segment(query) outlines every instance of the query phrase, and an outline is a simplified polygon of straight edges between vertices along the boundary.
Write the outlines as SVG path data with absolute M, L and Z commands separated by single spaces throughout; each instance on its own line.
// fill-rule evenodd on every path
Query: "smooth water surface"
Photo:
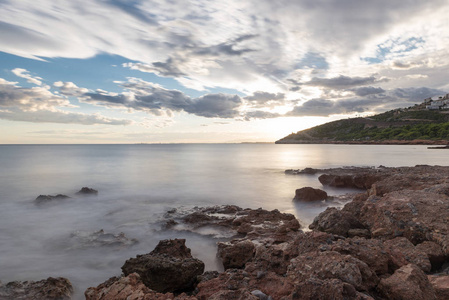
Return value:
M 307 167 L 324 168 L 347 166 L 413 166 L 419 164 L 446 165 L 447 150 L 428 150 L 426 146 L 334 145 L 218 144 L 163 144 L 151 145 L 0 145 L 0 280 L 4 283 L 14 280 L 38 280 L 53 276 L 68 277 L 75 286 L 77 299 L 83 299 L 83 292 L 88 287 L 97 285 L 110 277 L 120 275 L 120 268 L 125 260 L 136 255 L 150 252 L 161 238 L 186 238 L 193 255 L 204 261 L 208 270 L 220 269 L 215 257 L 217 240 L 197 234 L 166 231 L 161 229 L 159 221 L 164 212 L 171 208 L 202 206 L 221 204 L 235 204 L 242 207 L 274 209 L 295 214 L 306 227 L 318 213 L 330 205 L 342 205 L 337 203 L 300 204 L 292 202 L 295 189 L 306 186 L 325 189 L 331 195 L 343 194 L 349 191 L 322 187 L 316 176 L 305 175 L 301 176 L 285 175 L 284 169 L 298 169 Z M 135 246 L 121 248 L 77 246 L 71 239 L 71 234 L 78 232 L 93 232 L 100 229 L 116 234 L 124 232 L 127 237 L 139 240 Z M 34 200 L 38 195 L 54 195 L 59 193 L 69 195 L 72 199 L 39 206 L 35 205 Z M 84 185 L 99 190 L 99 195 L 95 197 L 78 197 L 74 194 Z

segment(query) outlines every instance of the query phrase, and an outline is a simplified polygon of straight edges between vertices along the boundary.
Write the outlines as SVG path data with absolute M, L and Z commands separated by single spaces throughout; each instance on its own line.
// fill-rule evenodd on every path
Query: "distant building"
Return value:
M 432 100 L 432 98 L 428 98 L 424 100 L 424 104 L 426 105 L 426 109 L 431 110 L 444 110 L 449 109 L 449 94 L 444 95 L 446 96 L 441 97 L 440 96 L 438 100 Z

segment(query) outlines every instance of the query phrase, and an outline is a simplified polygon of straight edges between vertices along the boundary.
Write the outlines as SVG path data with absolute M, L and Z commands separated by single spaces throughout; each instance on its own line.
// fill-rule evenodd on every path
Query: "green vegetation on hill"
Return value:
M 321 125 L 291 134 L 276 142 L 277 143 L 291 143 L 336 142 L 369 142 L 393 140 L 449 140 L 449 114 L 445 111 L 418 110 L 416 109 L 399 109 L 390 111 L 367 118 L 355 118 L 336 121 Z

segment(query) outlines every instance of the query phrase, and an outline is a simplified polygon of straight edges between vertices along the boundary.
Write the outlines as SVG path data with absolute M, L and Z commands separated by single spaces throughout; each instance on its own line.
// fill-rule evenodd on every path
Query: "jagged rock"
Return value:
M 86 187 L 82 187 L 77 193 L 77 194 L 82 195 L 97 195 L 98 193 L 98 191 L 92 188 Z
M 172 299 L 181 300 L 195 300 L 198 298 L 191 296 L 187 296 L 186 294 L 182 294 L 175 297 L 172 293 L 161 294 L 154 291 L 145 286 L 141 280 L 140 276 L 136 273 L 132 273 L 125 277 L 113 277 L 96 287 L 90 287 L 84 292 L 86 300 L 117 300 L 121 299 L 132 300 L 149 300 L 153 299 L 166 300 Z
M 255 246 L 252 242 L 248 240 L 244 240 L 240 241 L 236 241 L 228 242 L 222 242 L 218 243 L 218 255 L 221 259 L 225 269 L 234 268 L 244 268 L 245 264 L 253 258 L 255 251 Z
M 384 244 L 385 248 L 389 253 L 391 257 L 393 268 L 397 269 L 403 266 L 411 263 L 417 265 L 422 271 L 426 272 L 430 272 L 431 268 L 431 264 L 428 255 L 417 248 L 407 239 L 403 237 L 399 237 L 394 239 L 385 241 Z
M 332 187 L 351 188 L 366 189 L 370 189 L 373 184 L 378 181 L 382 179 L 383 177 L 377 174 L 367 173 L 363 173 L 359 174 L 325 174 L 321 175 L 318 179 L 323 185 L 334 186 Z
M 293 282 L 300 283 L 311 278 L 318 278 L 322 280 L 331 279 L 338 279 L 351 285 L 360 291 L 366 291 L 371 289 L 376 286 L 379 280 L 375 273 L 371 270 L 367 264 L 360 260 L 349 255 L 343 255 L 334 251 L 326 251 L 324 252 L 311 252 L 299 256 L 291 261 L 291 263 L 288 268 L 287 275 Z
M 38 205 L 39 205 L 55 201 L 56 200 L 62 200 L 70 198 L 69 196 L 61 194 L 58 194 L 54 196 L 52 195 L 39 195 L 35 200 L 35 204 Z
M 388 299 L 407 300 L 411 299 L 418 300 L 432 300 L 436 299 L 435 291 L 424 272 L 417 266 L 413 264 L 408 264 L 395 271 L 393 275 L 380 281 L 377 288 L 382 295 Z
M 348 233 L 351 229 L 364 229 L 363 226 L 359 220 L 355 218 L 352 214 L 346 211 L 338 209 L 334 207 L 330 207 L 316 217 L 313 222 L 309 227 L 311 229 L 325 232 L 339 235 L 347 237 Z
M 338 240 L 331 245 L 331 250 L 338 252 L 345 255 L 350 255 L 366 263 L 370 268 L 373 271 L 379 276 L 389 273 L 389 266 L 391 258 L 383 244 L 382 241 L 374 239 L 356 238 L 352 239 Z
M 432 270 L 436 270 L 440 268 L 442 266 L 446 259 L 446 257 L 443 252 L 441 246 L 434 242 L 428 241 L 426 241 L 416 246 L 416 249 L 426 254 L 428 254 L 427 255 L 432 266 Z
M 311 187 L 302 187 L 304 188 L 296 189 L 294 200 L 301 201 L 318 201 L 325 200 L 329 197 L 328 196 L 326 192 L 320 189 L 316 189 Z
M 369 296 L 357 292 L 355 288 L 350 284 L 344 282 L 338 279 L 328 279 L 324 280 L 317 278 L 309 278 L 295 286 L 295 288 L 292 294 L 291 299 L 310 300 L 326 300 L 330 299 L 335 300 L 367 300 L 374 299 Z
M 402 190 L 389 193 L 372 201 L 367 200 L 362 208 L 360 217 L 361 221 L 369 228 L 373 237 L 390 239 L 399 236 L 404 236 L 414 244 L 418 244 L 427 241 L 433 241 L 441 246 L 445 255 L 449 255 L 449 228 L 447 225 L 449 218 L 449 197 L 443 194 L 432 193 L 419 190 L 414 191 L 408 190 Z
M 445 300 L 449 299 L 449 276 L 439 276 L 432 275 L 428 276 L 429 281 L 435 291 L 436 296 L 437 300 Z
M 71 299 L 73 291 L 72 285 L 68 279 L 61 277 L 54 278 L 50 277 L 46 279 L 38 281 L 23 281 L 25 282 L 16 281 L 10 282 L 4 285 L 0 284 L 0 299 L 10 299 L 33 300 L 37 299 L 54 300 L 62 300 Z
M 144 284 L 148 287 L 154 290 L 162 293 L 179 291 L 191 289 L 195 281 L 197 276 L 202 274 L 204 270 L 204 262 L 192 257 L 190 253 L 190 249 L 186 247 L 184 239 L 176 239 L 174 240 L 163 240 L 158 245 L 151 253 L 143 255 L 139 255 L 135 258 L 128 259 L 122 267 L 122 271 L 126 276 L 134 272 L 139 274 Z
M 202 233 L 201 229 L 207 228 L 206 232 L 217 232 L 217 234 L 212 236 L 221 238 L 261 236 L 276 238 L 286 238 L 287 233 L 299 230 L 300 226 L 299 222 L 292 214 L 282 213 L 277 210 L 268 211 L 263 209 L 243 209 L 237 206 L 231 205 L 226 205 L 222 206 L 217 206 L 201 208 L 196 207 L 191 211 L 182 211 L 178 210 L 172 213 L 165 215 L 169 222 L 169 226 L 171 230 L 177 230 L 178 226 L 182 230 L 191 231 L 197 233 Z M 167 221 L 165 221 L 162 227 L 167 228 Z

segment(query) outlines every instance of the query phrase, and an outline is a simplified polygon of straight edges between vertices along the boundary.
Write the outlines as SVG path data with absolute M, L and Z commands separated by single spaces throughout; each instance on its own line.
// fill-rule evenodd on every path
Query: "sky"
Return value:
M 413 106 L 429 97 L 437 97 L 449 93 L 449 0 L 277 0 L 180 1 L 174 0 L 20 0 L 0 0 L 0 144 L 93 143 L 214 143 L 273 142 L 291 133 L 334 120 L 359 116 L 367 116 L 397 108 Z

